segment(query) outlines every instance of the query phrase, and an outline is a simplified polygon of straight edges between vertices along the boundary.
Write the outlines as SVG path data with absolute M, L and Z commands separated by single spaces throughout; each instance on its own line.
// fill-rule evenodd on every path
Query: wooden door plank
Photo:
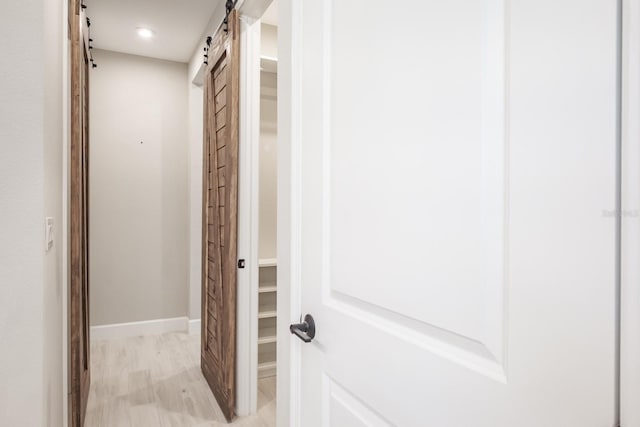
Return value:
M 202 370 L 227 420 L 233 419 L 235 408 L 236 283 L 237 237 L 238 145 L 239 38 L 237 13 L 233 10 L 229 17 L 229 33 L 221 31 L 215 36 L 209 54 L 211 61 L 205 76 L 205 113 L 203 179 L 203 312 L 202 347 L 201 361 Z
M 71 58 L 71 125 L 70 157 L 69 230 L 69 253 L 70 267 L 68 300 L 69 360 L 69 371 L 68 422 L 71 427 L 79 427 L 83 425 L 86 412 L 90 383 L 89 292 L 89 174 L 89 62 L 86 43 L 86 22 L 81 11 L 79 0 L 69 0 L 69 23 L 71 46 L 70 54 Z

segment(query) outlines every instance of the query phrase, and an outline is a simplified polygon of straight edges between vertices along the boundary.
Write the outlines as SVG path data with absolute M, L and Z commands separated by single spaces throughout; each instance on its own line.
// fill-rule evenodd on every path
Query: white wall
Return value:
M 47 252 L 44 259 L 43 319 L 44 375 L 44 424 L 51 427 L 63 425 L 62 410 L 66 400 L 62 392 L 63 377 L 61 372 L 63 348 L 62 301 L 66 284 L 63 280 L 63 270 L 66 270 L 63 241 L 62 236 L 67 233 L 63 210 L 63 157 L 66 153 L 63 150 L 63 120 L 67 117 L 63 112 L 63 66 L 67 60 L 63 55 L 63 44 L 67 43 L 67 17 L 66 2 L 43 0 L 44 12 L 45 51 L 43 56 L 45 76 L 44 111 L 44 217 L 54 217 L 54 248 Z M 43 245 L 42 230 L 39 239 Z
M 188 98 L 189 106 L 189 253 L 190 257 L 189 272 L 189 307 L 188 314 L 190 319 L 199 319 L 201 312 L 200 298 L 201 286 L 201 261 L 202 237 L 202 213 L 201 209 L 202 199 L 202 164 L 203 112 L 203 88 L 190 82 Z
M 0 230 L 0 337 L 2 344 L 0 355 L 0 426 L 61 426 L 63 401 L 62 388 L 62 278 L 62 124 L 62 47 L 65 40 L 63 33 L 63 2 L 10 0 L 2 2 L 0 9 L 0 47 L 4 58 L 11 58 L 11 64 L 5 63 L 0 68 L 0 196 L 1 225 Z M 44 219 L 47 215 L 55 218 L 55 244 L 49 252 L 44 251 Z
M 99 66 L 91 75 L 90 98 L 91 103 L 90 202 L 91 324 L 99 325 L 186 316 L 188 303 L 188 190 L 187 65 L 183 64 L 106 51 L 95 50 L 94 57 Z
M 273 58 L 278 58 L 278 48 L 277 27 L 273 25 L 263 23 L 261 26 L 261 55 L 266 57 Z
M 187 79 L 188 80 L 189 152 L 189 253 L 190 260 L 189 269 L 189 305 L 188 314 L 190 319 L 195 320 L 201 319 L 201 266 L 202 232 L 201 224 L 202 220 L 202 195 L 203 115 L 203 91 L 201 86 L 201 79 L 203 63 L 203 58 L 206 36 L 214 34 L 225 13 L 224 2 L 219 2 L 219 5 L 212 15 L 199 43 L 195 48 L 189 63 Z M 194 84 L 195 80 L 199 84 Z
M 261 110 L 260 125 L 260 178 L 259 207 L 260 211 L 259 218 L 259 258 L 277 258 L 276 232 L 277 228 L 277 75 L 273 73 L 261 72 L 261 101 L 260 106 Z M 262 32 L 264 42 L 265 31 Z

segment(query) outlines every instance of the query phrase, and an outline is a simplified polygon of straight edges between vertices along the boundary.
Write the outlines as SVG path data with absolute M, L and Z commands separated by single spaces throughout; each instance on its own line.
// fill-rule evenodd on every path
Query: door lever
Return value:
M 307 343 L 312 341 L 315 336 L 315 323 L 313 318 L 310 314 L 306 314 L 304 320 L 304 322 L 290 325 L 290 332 L 295 335 L 303 341 Z

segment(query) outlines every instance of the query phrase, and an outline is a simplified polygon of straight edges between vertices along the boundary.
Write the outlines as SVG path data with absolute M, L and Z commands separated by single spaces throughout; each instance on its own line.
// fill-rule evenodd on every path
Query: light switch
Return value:
M 47 217 L 45 220 L 45 245 L 46 251 L 48 251 L 53 247 L 54 241 L 54 235 L 53 224 L 54 222 L 52 217 Z

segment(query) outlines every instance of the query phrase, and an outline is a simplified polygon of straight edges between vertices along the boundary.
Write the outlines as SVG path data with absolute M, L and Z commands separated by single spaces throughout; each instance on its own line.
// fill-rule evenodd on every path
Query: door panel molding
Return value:
M 322 409 L 328 412 L 323 415 L 324 419 L 332 420 L 330 425 L 335 425 L 346 424 L 343 419 L 350 418 L 348 425 L 351 427 L 390 427 L 394 425 L 387 420 L 373 408 L 363 402 L 328 375 L 324 375 L 323 380 L 323 398 L 326 402 Z
M 339 197 L 335 193 L 346 184 L 343 178 L 339 182 L 332 180 L 333 163 L 332 150 L 345 145 L 346 136 L 340 139 L 332 125 L 335 117 L 337 120 L 345 116 L 339 113 L 332 113 L 346 103 L 337 98 L 345 92 L 347 98 L 352 95 L 333 81 L 334 70 L 343 71 L 349 67 L 334 60 L 336 56 L 345 59 L 344 52 L 336 52 L 342 42 L 337 34 L 333 40 L 336 25 L 333 13 L 343 8 L 334 1 L 324 1 L 316 16 L 317 22 L 322 22 L 323 46 L 313 46 L 304 49 L 312 56 L 318 51 L 322 52 L 322 75 L 308 85 L 314 86 L 321 80 L 321 90 L 308 89 L 307 93 L 321 100 L 322 110 L 315 112 L 323 116 L 322 151 L 318 153 L 324 161 L 320 173 L 323 178 L 321 209 L 323 210 L 322 240 L 325 246 L 321 258 L 323 260 L 322 289 L 326 305 L 381 330 L 393 331 L 396 335 L 505 384 L 506 332 L 505 320 L 507 291 L 506 257 L 508 240 L 508 142 L 506 133 L 508 128 L 507 113 L 508 81 L 507 80 L 507 0 L 485 0 L 481 3 L 484 11 L 481 28 L 482 37 L 478 44 L 482 59 L 467 74 L 469 79 L 481 76 L 479 96 L 481 108 L 477 115 L 479 126 L 476 133 L 469 133 L 481 147 L 483 160 L 480 175 L 477 178 L 480 206 L 469 206 L 466 216 L 483 218 L 478 225 L 482 228 L 477 254 L 484 268 L 481 274 L 473 278 L 473 288 L 483 289 L 483 296 L 487 297 L 474 322 L 468 322 L 471 326 L 478 326 L 475 333 L 461 323 L 457 327 L 450 321 L 448 312 L 441 316 L 427 315 L 421 306 L 412 316 L 400 313 L 400 309 L 405 308 L 402 300 L 390 301 L 387 297 L 376 300 L 365 299 L 350 291 L 347 284 L 343 289 L 331 287 L 332 259 L 348 260 L 349 268 L 353 268 L 355 254 L 330 255 L 339 252 L 337 247 L 332 247 L 332 237 L 344 235 L 345 230 L 353 227 L 343 227 L 334 232 L 334 224 L 344 217 L 344 212 L 332 212 L 331 201 Z M 355 267 L 356 271 L 366 270 L 366 261 Z M 409 269 L 419 266 L 419 259 L 406 266 Z M 310 24 L 314 31 L 321 25 L 315 22 Z M 361 239 L 344 237 L 355 243 Z M 348 27 L 343 21 L 341 24 L 342 29 Z M 392 66 L 387 62 L 381 68 Z M 441 207 L 446 215 L 446 206 Z M 345 242 L 337 245 L 344 248 Z M 394 269 L 403 269 L 401 264 Z M 412 256 L 403 253 L 404 258 Z

